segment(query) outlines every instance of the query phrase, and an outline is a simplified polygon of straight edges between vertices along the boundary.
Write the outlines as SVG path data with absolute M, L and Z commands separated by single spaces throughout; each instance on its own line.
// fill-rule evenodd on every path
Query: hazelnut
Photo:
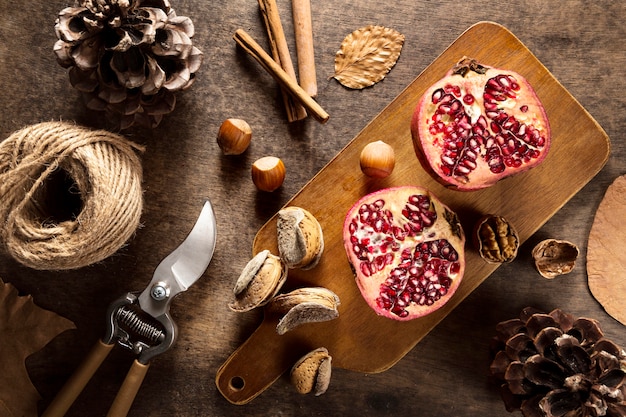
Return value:
M 246 151 L 251 141 L 252 133 L 251 129 L 248 123 L 241 119 L 233 119 L 231 118 L 224 121 L 220 127 L 217 137 L 217 144 L 225 155 L 238 155 Z
M 395 165 L 395 153 L 393 148 L 385 142 L 379 140 L 379 141 L 368 143 L 362 150 L 360 156 L 360 166 L 363 173 L 369 177 L 380 178 L 384 178 L 391 174 Z
M 253 182 L 258 189 L 262 191 L 271 192 L 276 190 L 283 184 L 285 177 L 285 167 L 281 159 L 273 156 L 267 156 L 259 159 L 253 163 L 251 173 Z

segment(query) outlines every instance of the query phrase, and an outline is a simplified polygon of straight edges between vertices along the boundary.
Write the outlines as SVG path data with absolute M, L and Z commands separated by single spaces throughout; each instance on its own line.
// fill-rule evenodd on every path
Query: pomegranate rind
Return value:
M 526 171 L 541 164 L 548 153 L 551 143 L 551 134 L 549 122 L 546 112 L 534 89 L 522 75 L 514 71 L 494 68 L 479 64 L 465 57 L 458 65 L 453 68 L 441 79 L 428 88 L 420 99 L 414 111 L 411 122 L 411 130 L 416 156 L 426 171 L 446 187 L 462 191 L 474 191 L 492 186 L 500 180 Z M 489 79 L 498 79 L 502 76 L 513 77 L 520 89 L 513 92 L 514 97 L 508 97 L 496 102 L 497 110 L 488 111 L 485 107 L 486 100 L 485 87 Z M 438 129 L 434 128 L 436 113 L 439 106 L 433 103 L 433 94 L 443 89 L 451 93 L 450 86 L 459 87 L 453 93 L 462 107 L 460 112 L 453 117 L 446 113 Z M 508 132 L 500 127 L 500 132 L 494 131 L 493 120 L 486 114 L 505 113 L 509 119 L 499 119 L 498 124 L 502 124 L 507 121 L 517 122 L 516 129 L 523 125 L 524 132 L 521 136 L 518 131 Z M 446 143 L 452 141 L 451 136 L 446 136 L 445 129 L 458 131 L 461 113 L 466 115 L 472 127 L 466 130 L 469 134 L 455 137 L 455 148 L 451 149 Z M 509 163 L 502 163 L 502 172 L 493 172 L 488 161 L 496 150 L 499 158 L 508 158 Z M 482 136 L 476 133 L 479 118 L 481 114 L 486 122 Z M 481 73 L 472 70 L 460 71 L 469 62 L 482 68 Z M 447 166 L 442 158 L 452 155 L 454 163 Z M 470 103 L 462 100 L 469 94 L 474 100 Z M 459 155 L 467 154 L 471 151 L 477 155 L 473 158 Z M 532 130 L 537 130 L 540 140 L 533 136 Z M 470 145 L 471 138 L 478 138 L 478 145 L 474 142 Z M 487 144 L 490 138 L 494 139 L 490 143 L 489 152 Z M 521 155 L 515 149 L 523 149 Z M 497 136 L 501 133 L 502 139 Z
M 415 319 L 434 312 L 446 304 L 452 297 L 461 283 L 465 269 L 465 235 L 457 216 L 450 208 L 445 205 L 427 189 L 415 186 L 402 186 L 383 189 L 367 195 L 358 200 L 347 213 L 343 227 L 343 241 L 348 260 L 355 275 L 355 281 L 364 300 L 378 315 L 395 320 L 404 321 Z M 420 304 L 413 300 L 407 303 L 402 314 L 394 306 L 381 306 L 381 292 L 389 290 L 385 283 L 394 270 L 407 269 L 405 253 L 417 254 L 419 247 L 437 244 L 449 253 L 451 248 L 456 259 L 446 254 L 453 260 L 445 259 L 440 255 L 441 261 L 436 261 L 448 272 L 445 281 L 446 292 L 442 294 L 431 304 Z M 431 225 L 412 235 L 405 236 L 403 240 L 396 239 L 397 247 L 383 250 L 381 243 L 388 242 L 391 230 L 382 231 L 362 222 L 360 211 L 365 207 L 384 200 L 382 211 L 389 210 L 392 214 L 392 226 L 403 228 L 412 222 L 402 212 L 410 198 L 415 196 L 425 197 L 436 216 Z M 378 256 L 391 256 L 393 260 L 387 259 L 387 263 L 372 273 L 364 273 L 364 264 L 373 265 Z M 359 255 L 353 246 L 363 244 L 364 238 L 375 243 Z M 437 255 L 424 262 L 429 264 Z M 406 283 L 404 289 L 411 286 Z M 423 264 L 424 271 L 428 268 Z M 428 275 L 424 273 L 420 278 Z M 434 283 L 443 284 L 433 280 Z

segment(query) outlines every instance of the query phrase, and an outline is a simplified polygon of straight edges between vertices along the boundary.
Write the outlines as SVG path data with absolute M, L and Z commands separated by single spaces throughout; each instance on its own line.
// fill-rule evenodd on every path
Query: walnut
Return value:
M 511 223 L 507 221 L 504 217 L 495 215 L 486 215 L 479 220 L 476 226 L 474 236 L 474 240 L 480 255 L 487 263 L 505 263 L 513 261 L 517 254 L 520 243 L 519 237 L 516 230 Z

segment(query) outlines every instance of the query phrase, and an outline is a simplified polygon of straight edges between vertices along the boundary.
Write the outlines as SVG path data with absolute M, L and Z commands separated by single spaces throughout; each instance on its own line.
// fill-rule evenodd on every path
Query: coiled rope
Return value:
M 11 256 L 24 265 L 39 270 L 59 270 L 76 269 L 101 261 L 119 250 L 134 233 L 139 225 L 143 206 L 141 161 L 135 152 L 144 150 L 119 135 L 103 130 L 93 130 L 65 122 L 47 122 L 28 126 L 15 132 L 0 144 L 0 222 L 0 236 Z

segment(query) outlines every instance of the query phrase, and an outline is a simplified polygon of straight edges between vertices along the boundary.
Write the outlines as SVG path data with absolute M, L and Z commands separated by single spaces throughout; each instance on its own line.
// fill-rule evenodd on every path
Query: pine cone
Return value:
M 68 7 L 60 11 L 54 30 L 59 40 L 54 45 L 58 63 L 65 68 L 70 68 L 69 75 L 71 84 L 85 95 L 87 108 L 106 112 L 107 118 L 121 129 L 127 128 L 135 123 L 156 128 L 164 115 L 169 113 L 175 108 L 175 91 L 190 87 L 202 62 L 202 52 L 192 44 L 194 25 L 190 18 L 176 15 L 168 0 L 81 0 L 79 7 Z
M 495 357 L 490 367 L 490 373 L 501 385 L 502 398 L 508 411 L 520 410 L 525 417 L 549 417 L 626 416 L 626 352 L 613 342 L 603 337 L 603 333 L 597 321 L 589 318 L 576 318 L 558 309 L 546 314 L 530 308 L 525 308 L 519 318 L 501 322 L 496 327 L 497 335 L 494 339 Z

